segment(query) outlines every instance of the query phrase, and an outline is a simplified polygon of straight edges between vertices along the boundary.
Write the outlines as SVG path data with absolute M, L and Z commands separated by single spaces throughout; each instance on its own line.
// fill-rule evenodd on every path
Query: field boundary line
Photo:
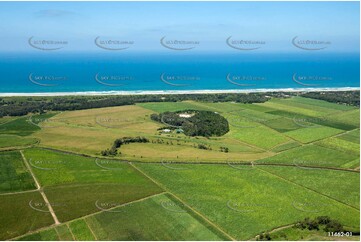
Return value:
M 139 199 L 135 200 L 116 206 L 109 209 L 107 210 L 111 210 L 116 209 L 121 207 L 126 206 L 133 203 L 140 202 L 147 199 L 168 193 L 169 192 L 164 191 L 159 193 L 150 195 Z M 45 227 L 40 228 L 36 230 L 26 233 L 22 235 L 17 236 L 13 238 L 8 239 L 10 240 L 15 240 L 24 236 L 34 234 L 38 232 L 44 231 L 48 229 L 55 228 L 59 226 L 59 224 L 52 224 L 52 225 Z M 107 211 L 99 211 L 92 213 L 67 221 L 63 223 L 62 224 L 66 225 L 70 231 L 71 233 L 71 230 L 69 226 L 69 224 L 75 221 L 87 218 L 101 213 L 105 212 Z M 74 237 L 74 241 L 76 241 L 75 239 Z
M 319 192 L 313 189 L 309 188 L 305 186 L 294 182 L 280 176 L 273 173 L 260 168 L 260 170 L 261 170 L 278 178 L 292 184 L 296 185 L 305 189 L 311 191 L 327 198 L 335 201 L 342 204 L 354 209 L 358 211 L 360 211 L 360 209 L 355 207 L 351 205 L 338 200 L 332 197 L 325 194 Z
M 193 212 L 199 216 L 215 228 L 219 230 L 223 235 L 227 237 L 233 241 L 238 241 L 238 240 L 234 238 L 217 225 L 211 221 L 199 212 L 197 211 L 189 205 L 184 201 L 174 194 L 175 193 L 168 192 L 168 193 L 181 202 Z
M 27 167 L 34 180 L 39 191 L 45 202 L 46 203 L 50 213 L 52 216 L 54 220 L 55 224 L 60 224 L 60 223 L 49 201 L 46 195 L 43 190 L 42 190 L 39 182 L 35 176 L 35 175 L 32 170 L 27 160 L 22 151 L 21 149 L 20 152 L 20 153 L 23 159 L 23 160 Z
M 37 188 L 35 189 L 23 191 L 14 192 L 6 193 L 0 193 L 0 196 L 7 195 L 13 195 L 27 193 L 39 191 L 39 189 Z
M 69 225 L 70 224 L 66 224 L 67 227 L 72 236 L 73 240 L 73 241 L 77 241 L 74 234 L 73 233 Z
M 218 226 L 212 222 L 207 218 L 203 215 L 194 209 L 177 196 L 171 192 L 167 191 L 164 186 L 160 183 L 156 181 L 140 169 L 132 164 L 132 163 L 129 164 L 133 167 L 149 179 L 162 188 L 168 192 L 165 193 L 168 193 L 174 197 L 181 202 L 193 212 L 199 216 L 211 225 L 218 230 L 224 235 L 228 238 L 234 241 L 237 241 L 237 239 L 236 239 L 231 236 Z
M 94 236 L 95 240 L 98 240 L 97 236 L 95 234 L 89 225 L 86 219 L 83 219 L 83 220 L 92 234 Z
M 61 237 L 56 227 L 52 228 L 54 229 L 58 237 L 59 241 L 62 241 Z
M 263 151 L 258 153 L 266 152 L 270 152 L 269 150 L 253 145 L 248 143 L 241 140 L 239 140 L 235 138 L 229 137 L 229 139 L 233 140 L 241 144 L 255 149 L 258 150 Z
M 314 166 L 302 166 L 300 167 L 311 169 L 329 170 L 333 170 L 340 171 L 349 172 L 360 173 L 360 171 L 353 169 L 346 169 L 334 167 L 330 167 Z M 270 166 L 287 167 L 292 167 L 299 168 L 300 166 L 295 165 L 291 164 L 287 164 L 269 163 L 261 163 L 253 162 L 254 164 L 254 166 Z M 242 165 L 242 163 L 233 163 L 235 164 Z

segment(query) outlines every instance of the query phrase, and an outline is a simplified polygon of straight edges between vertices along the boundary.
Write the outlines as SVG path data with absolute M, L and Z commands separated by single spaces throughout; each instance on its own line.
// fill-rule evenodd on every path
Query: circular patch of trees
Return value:
M 158 122 L 162 122 L 163 124 L 167 125 L 166 128 L 173 129 L 182 130 L 186 135 L 191 136 L 202 136 L 206 137 L 217 136 L 221 136 L 225 134 L 229 131 L 229 125 L 227 119 L 215 112 L 210 111 L 188 110 L 183 111 L 171 112 L 166 112 L 159 114 L 152 114 L 151 119 Z

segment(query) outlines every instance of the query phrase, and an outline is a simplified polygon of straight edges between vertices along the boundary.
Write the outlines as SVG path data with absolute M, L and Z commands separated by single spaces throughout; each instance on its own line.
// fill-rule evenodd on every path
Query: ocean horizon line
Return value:
M 260 89 L 245 89 L 241 90 L 235 89 L 213 90 L 155 90 L 149 91 L 145 90 L 133 91 L 95 91 L 73 92 L 51 92 L 23 93 L 0 93 L 0 97 L 21 97 L 44 96 L 48 97 L 55 96 L 95 96 L 118 95 L 162 95 L 197 94 L 216 94 L 239 93 L 256 93 L 279 92 L 314 92 L 341 91 L 360 91 L 360 87 L 330 87 L 328 88 L 300 88 Z

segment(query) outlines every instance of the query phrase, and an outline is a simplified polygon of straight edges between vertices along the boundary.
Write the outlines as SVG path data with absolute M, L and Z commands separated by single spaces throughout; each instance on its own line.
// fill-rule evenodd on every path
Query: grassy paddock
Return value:
M 31 175 L 27 169 L 19 152 L 17 151 L 11 151 L 7 152 L 0 152 L 0 194 L 3 193 L 22 191 L 30 190 L 36 188 L 35 183 Z

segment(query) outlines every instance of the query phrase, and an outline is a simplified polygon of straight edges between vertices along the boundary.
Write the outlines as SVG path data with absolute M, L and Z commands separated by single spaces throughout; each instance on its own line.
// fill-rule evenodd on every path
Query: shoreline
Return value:
M 35 97 L 67 96 L 88 96 L 123 95 L 160 95 L 193 94 L 215 94 L 238 93 L 256 93 L 279 92 L 314 92 L 341 91 L 360 91 L 360 87 L 336 87 L 334 88 L 292 88 L 270 89 L 251 89 L 239 90 L 235 89 L 217 90 L 165 90 L 145 91 L 141 90 L 137 91 L 95 91 L 73 92 L 55 92 L 33 93 L 0 93 L 0 97 Z

